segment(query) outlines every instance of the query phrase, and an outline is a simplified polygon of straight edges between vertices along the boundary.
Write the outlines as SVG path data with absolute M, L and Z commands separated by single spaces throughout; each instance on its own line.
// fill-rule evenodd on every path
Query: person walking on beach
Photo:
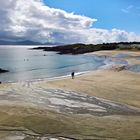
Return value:
M 75 72 L 72 72 L 71 75 L 72 79 L 76 78 L 75 77 Z

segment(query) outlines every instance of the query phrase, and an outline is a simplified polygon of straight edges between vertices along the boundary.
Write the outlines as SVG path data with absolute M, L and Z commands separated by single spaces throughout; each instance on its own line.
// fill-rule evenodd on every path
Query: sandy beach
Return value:
M 133 72 L 126 69 L 121 65 L 111 66 L 111 69 L 104 69 L 87 73 L 82 75 L 76 76 L 74 80 L 70 77 L 48 81 L 48 80 L 29 82 L 5 83 L 0 85 L 0 139 L 9 140 L 23 140 L 27 139 L 36 140 L 40 139 L 43 140 L 56 138 L 61 140 L 68 139 L 80 139 L 119 140 L 140 139 L 140 85 L 139 87 L 140 79 L 140 73 Z M 135 59 L 140 56 L 140 52 L 120 51 L 101 51 L 87 55 L 94 55 L 92 54 L 107 56 L 112 56 L 120 54 L 132 55 L 124 58 L 130 65 L 140 64 L 140 60 Z

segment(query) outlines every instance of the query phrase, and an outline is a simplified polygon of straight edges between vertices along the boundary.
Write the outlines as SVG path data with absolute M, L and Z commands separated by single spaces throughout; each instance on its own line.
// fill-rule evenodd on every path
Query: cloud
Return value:
M 134 6 L 133 5 L 129 5 L 127 8 L 123 9 L 120 10 L 125 13 L 129 13 L 131 10 L 131 8 L 132 10 Z
M 129 10 L 125 9 L 121 9 L 121 11 L 125 13 L 129 13 Z
M 97 43 L 123 41 L 140 41 L 140 37 L 133 33 L 128 33 L 128 32 L 117 29 L 108 30 L 102 29 L 97 29 L 92 27 L 97 20 L 98 19 L 93 19 L 88 17 L 79 15 L 75 15 L 74 13 L 69 13 L 63 10 L 52 8 L 49 7 L 44 4 L 42 0 L 7 0 L 5 1 L 0 1 L 0 37 L 1 39 L 16 40 L 29 40 L 45 42 L 50 42 L 71 43 L 75 43 L 79 42 L 84 43 Z

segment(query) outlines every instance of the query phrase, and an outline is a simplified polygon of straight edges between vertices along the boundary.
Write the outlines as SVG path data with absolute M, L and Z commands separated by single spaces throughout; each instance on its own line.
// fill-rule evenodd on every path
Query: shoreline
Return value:
M 104 51 L 99 51 L 83 54 L 84 55 L 90 56 L 94 55 L 101 56 L 109 57 L 113 57 L 118 54 L 118 55 L 122 54 L 126 54 L 131 56 L 131 55 L 135 57 L 139 56 L 140 58 L 140 53 L 139 51 L 123 50 L 117 50 L 109 51 L 111 50 L 107 51 L 106 50 Z M 67 79 L 68 77 L 71 78 L 71 74 L 67 74 L 69 75 L 64 75 L 55 77 L 45 78 L 40 78 L 28 80 L 11 81 L 9 81 L 0 83 L 3 84 L 10 84 L 14 83 L 14 84 L 18 83 L 27 82 L 35 83 L 36 82 L 40 82 L 60 80 Z M 120 67 L 121 66 L 125 66 L 125 64 L 110 64 L 106 63 L 106 64 L 100 67 L 99 69 L 95 70 L 88 70 L 79 72 L 75 72 L 75 76 L 79 76 L 78 77 L 83 75 L 87 75 L 91 73 L 93 73 L 97 71 L 107 70 L 111 70 L 111 68 L 115 68 L 116 69 Z M 125 58 L 123 58 L 123 59 L 127 61 L 128 64 L 139 64 L 140 66 L 140 60 L 132 60 Z M 140 72 L 131 71 L 126 69 L 129 72 L 140 74 Z M 120 59 L 121 59 L 121 58 L 117 58 Z M 117 59 L 116 57 L 115 59 Z
M 84 54 L 82 55 L 93 56 L 91 55 L 100 56 L 104 56 L 106 60 L 103 60 L 105 61 L 109 61 L 109 62 L 104 62 L 104 65 L 99 67 L 98 69 L 92 70 L 88 70 L 79 72 L 75 72 L 76 75 L 82 75 L 93 71 L 94 72 L 98 71 L 99 70 L 105 69 L 109 69 L 113 66 L 118 65 L 118 67 L 122 65 L 126 66 L 128 65 L 135 64 L 139 66 L 139 70 L 138 72 L 140 72 L 140 52 L 138 51 L 125 51 L 119 50 L 115 50 L 113 51 L 100 51 L 89 53 Z M 66 78 L 71 76 L 69 73 L 68 75 L 64 75 L 52 77 L 44 78 L 46 77 L 42 78 L 39 78 L 27 80 L 12 81 L 12 80 L 8 81 L 4 81 L 1 83 L 10 83 L 27 82 L 32 82 L 36 81 L 34 82 L 41 81 L 47 81 L 61 79 Z M 116 64 L 119 63 L 122 61 L 126 61 L 128 63 L 126 64 Z M 125 57 L 127 58 L 122 58 L 120 57 L 124 57 L 120 54 L 127 55 L 129 55 Z M 132 71 L 136 68 L 130 68 L 129 66 L 130 71 Z M 137 59 L 133 57 L 139 57 L 139 59 L 135 60 Z M 132 57 L 134 58 L 132 59 L 130 59 L 129 56 Z M 116 55 L 120 55 L 121 56 L 116 57 Z M 109 60 L 107 60 L 109 58 L 110 56 L 110 59 L 110 60 Z M 110 61 L 111 60 L 112 62 L 110 62 Z M 136 72 L 138 71 L 134 71 L 135 72 Z
M 26 83 L 30 83 L 45 82 L 54 81 L 68 79 L 72 79 L 71 76 L 71 74 L 67 75 L 61 76 L 49 78 L 43 78 L 28 80 L 13 81 L 2 82 L 1 85 L 4 84 L 11 84 Z M 118 64 L 114 65 L 106 65 L 102 67 L 106 67 L 104 68 L 103 68 L 95 70 L 86 71 L 75 73 L 75 77 L 77 77 L 89 75 L 91 74 L 91 75 L 99 71 L 110 71 L 111 69 L 112 68 L 116 66 L 116 68 L 120 67 L 122 65 L 117 65 Z M 139 75 L 140 73 L 139 72 L 135 72 L 127 70 L 125 71 L 132 73 L 137 74 Z
M 4 83 L 0 84 L 0 89 L 3 88 L 6 90 L 7 87 L 11 87 L 17 89 L 19 88 L 15 88 L 19 86 L 23 87 L 22 86 L 26 88 L 31 88 L 29 87 L 33 86 L 33 88 L 39 88 L 37 87 L 44 89 L 57 89 L 69 91 L 74 91 L 78 93 L 79 94 L 87 96 L 94 96 L 98 98 L 105 99 L 118 103 L 123 103 L 132 107 L 136 108 L 138 107 L 139 109 L 140 105 L 140 103 L 137 104 L 139 104 L 138 106 L 133 104 L 130 104 L 126 102 L 121 102 L 118 100 L 112 100 L 112 98 L 107 98 L 109 97 L 99 94 L 92 94 L 90 93 L 92 92 L 88 91 L 88 87 L 84 87 L 89 83 L 86 83 L 86 81 L 88 82 L 92 82 L 92 80 L 93 80 L 93 82 L 95 77 L 95 82 L 98 78 L 98 74 L 100 79 L 101 74 L 102 76 L 107 75 L 109 74 L 114 76 L 112 78 L 114 79 L 115 74 L 116 75 L 123 77 L 125 75 L 126 78 L 126 75 L 133 77 L 134 76 L 138 78 L 139 76 L 140 78 L 140 73 L 137 73 L 126 70 L 116 71 L 113 69 L 99 69 L 101 70 L 92 71 L 88 71 L 81 73 L 77 75 L 76 75 L 75 79 L 72 79 L 71 76 L 64 76 L 47 79 L 43 79 L 28 81 L 20 81 L 16 82 Z M 85 80 L 85 86 L 83 84 L 83 88 L 82 90 L 79 88 L 82 88 L 82 85 L 77 85 L 79 86 L 78 88 L 73 85 L 74 84 L 78 82 L 81 82 L 82 79 L 83 83 Z M 101 85 L 106 85 L 106 83 L 101 83 Z M 83 91 L 87 90 L 86 91 L 86 92 Z M 140 92 L 140 87 L 139 90 Z M 118 69 L 118 66 L 117 67 Z M 115 68 L 116 70 L 116 67 Z M 93 76 L 93 79 L 92 78 Z
M 74 82 L 76 80 L 88 77 L 95 75 L 95 76 L 99 73 L 101 73 L 101 75 L 112 73 L 114 76 L 116 72 L 119 76 L 121 74 L 124 78 L 125 74 L 127 75 L 131 75 L 140 76 L 140 73 L 138 72 L 128 71 L 130 70 L 125 69 L 125 67 L 122 67 L 126 65 L 120 65 L 116 64 L 114 65 L 110 65 L 109 68 L 103 68 L 96 70 L 87 71 L 76 73 L 75 78 L 77 78 L 72 81 Z M 63 81 L 61 82 L 66 81 L 67 83 L 69 79 L 72 83 L 71 79 L 71 75 L 64 75 L 66 76 L 62 76 L 49 78 L 36 79 L 30 80 L 11 82 L 4 82 L 0 85 L 6 85 L 4 86 L 14 84 L 14 85 L 23 84 L 37 84 L 35 85 L 42 83 L 40 84 L 47 83 L 49 85 L 51 83 L 56 83 Z M 117 55 L 115 54 L 120 54 L 120 52 L 123 54 L 123 53 L 127 54 L 129 52 L 129 56 L 130 54 L 133 55 L 137 56 L 139 55 L 140 57 L 140 52 L 135 52 L 129 51 L 128 52 L 124 51 L 99 51 L 100 52 L 89 53 L 84 55 L 95 55 L 93 54 L 99 55 L 103 55 L 103 56 L 105 55 L 106 57 L 111 55 L 112 56 Z M 134 63 L 140 63 L 140 60 L 138 60 L 138 62 L 136 60 L 134 61 L 129 60 L 131 59 L 125 58 L 124 58 L 128 63 L 132 64 Z M 65 89 L 72 90 L 69 88 L 73 88 L 71 86 L 66 88 L 58 84 L 60 86 L 56 86 L 58 89 L 59 87 L 63 89 L 63 88 Z M 53 84 L 50 85 L 53 87 Z M 86 80 L 85 78 L 84 80 Z
M 124 69 L 119 71 L 115 69 L 104 70 L 90 71 L 80 75 L 76 76 L 75 79 L 71 79 L 71 77 L 63 77 L 57 79 L 45 80 L 38 81 L 34 80 L 31 82 L 24 81 L 13 83 L 4 83 L 0 85 L 0 132 L 0 139 L 6 138 L 10 138 L 17 139 L 19 136 L 21 140 L 26 139 L 45 139 L 54 138 L 57 140 L 66 139 L 70 140 L 75 139 L 77 140 L 82 139 L 107 139 L 105 140 L 114 139 L 121 139 L 125 140 L 132 139 L 140 139 L 140 101 L 140 85 L 139 87 L 140 79 L 140 73 L 131 72 Z M 137 61 L 128 59 L 131 64 L 138 63 Z
M 65 79 L 69 77 L 71 78 L 71 74 L 67 75 L 59 76 L 55 77 L 47 78 L 42 78 L 27 80 L 13 81 L 2 82 L 1 84 L 12 84 L 13 82 L 13 84 L 25 82 L 29 82 L 33 83 L 37 82 L 41 82 L 45 81 L 43 82 L 48 81 L 52 81 Z M 96 72 L 98 70 L 92 70 L 88 71 L 84 71 L 75 73 L 75 76 L 81 76 L 92 72 Z

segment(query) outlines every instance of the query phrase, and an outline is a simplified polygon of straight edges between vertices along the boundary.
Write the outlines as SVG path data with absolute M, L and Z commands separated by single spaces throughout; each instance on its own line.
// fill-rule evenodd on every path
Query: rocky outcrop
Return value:
M 0 68 L 0 74 L 3 73 L 9 72 L 10 71 L 6 70 Z
M 114 65 L 109 69 L 111 70 L 119 72 L 121 71 L 128 70 L 128 66 L 124 65 Z

